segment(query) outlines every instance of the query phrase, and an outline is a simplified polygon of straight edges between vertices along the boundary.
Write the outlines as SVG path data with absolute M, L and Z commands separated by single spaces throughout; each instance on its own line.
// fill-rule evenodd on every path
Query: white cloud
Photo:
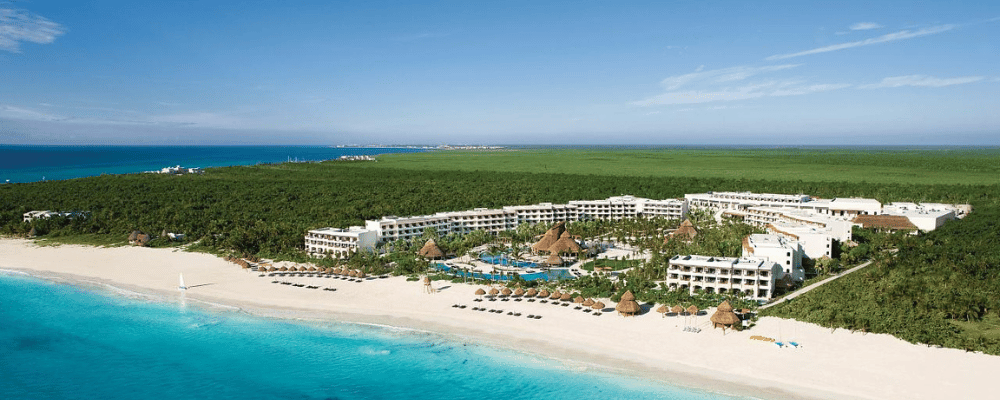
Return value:
M 787 64 L 759 67 L 742 66 L 705 71 L 700 68 L 696 72 L 669 77 L 660 82 L 668 92 L 631 103 L 635 105 L 645 107 L 659 105 L 693 104 L 715 102 L 747 100 L 756 98 L 800 95 L 849 87 L 849 84 L 811 84 L 799 79 L 772 79 L 761 81 L 748 81 L 750 78 L 794 68 L 802 64 Z
M 59 24 L 40 16 L 9 8 L 0 8 L 0 50 L 16 53 L 20 53 L 20 43 L 25 42 L 44 44 L 52 43 L 59 36 L 65 33 L 65 29 Z
M 878 88 L 891 88 L 908 86 L 921 87 L 942 87 L 961 84 L 973 83 L 985 80 L 986 78 L 982 76 L 974 76 L 947 78 L 939 78 L 923 75 L 907 75 L 905 76 L 888 77 L 883 79 L 880 83 L 859 86 L 859 88 L 869 89 Z
M 870 30 L 875 29 L 882 28 L 882 25 L 872 22 L 859 22 L 850 26 L 849 29 L 853 31 L 864 30 Z
M 914 31 L 906 30 L 900 31 L 873 38 L 852 42 L 837 44 L 794 53 L 775 55 L 766 58 L 766 60 L 778 60 L 785 59 L 807 55 L 816 54 L 876 44 L 885 43 L 914 38 L 946 32 L 955 28 L 955 25 L 948 24 L 925 28 Z
M 691 73 L 673 76 L 664 79 L 660 82 L 666 90 L 674 90 L 693 82 L 699 82 L 720 83 L 740 81 L 758 75 L 771 72 L 794 68 L 802 64 L 785 64 L 771 66 L 755 67 L 741 66 L 705 71 L 703 66 L 698 67 L 695 72 Z
M 210 128 L 234 128 L 240 126 L 240 119 L 232 116 L 218 113 L 206 112 L 194 112 L 192 113 L 186 113 L 156 116 L 150 118 L 151 122 L 159 124 L 167 124 L 186 125 Z
M 31 109 L 7 105 L 0 105 L 0 118 L 18 119 L 40 121 L 59 121 L 64 120 L 67 118 L 55 114 L 47 113 Z

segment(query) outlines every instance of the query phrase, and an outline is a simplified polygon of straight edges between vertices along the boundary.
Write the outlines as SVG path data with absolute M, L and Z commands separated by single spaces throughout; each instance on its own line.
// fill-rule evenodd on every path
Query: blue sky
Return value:
M 424 2 L 360 1 L 10 1 L 0 0 L 0 143 L 97 144 L 356 144 L 381 143 L 622 144 L 917 144 L 998 145 L 1000 129 L 1000 1 L 923 2 L 681 1 L 446 1 Z

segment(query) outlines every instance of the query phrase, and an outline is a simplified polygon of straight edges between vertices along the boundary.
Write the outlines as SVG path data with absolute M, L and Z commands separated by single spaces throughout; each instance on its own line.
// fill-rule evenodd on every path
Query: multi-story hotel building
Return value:
M 775 283 L 782 273 L 782 268 L 776 263 L 763 258 L 742 258 L 712 257 L 695 255 L 677 256 L 670 258 L 666 280 L 668 287 L 675 290 L 689 290 L 692 295 L 697 291 L 703 291 L 709 293 L 740 293 L 759 301 L 769 300 L 774 294 Z
M 803 251 L 799 242 L 783 236 L 772 234 L 751 234 L 744 238 L 742 246 L 742 257 L 747 258 L 763 258 L 776 263 L 782 268 L 782 274 L 776 278 L 781 279 L 786 275 L 790 275 L 793 281 L 800 282 L 804 280 L 805 275 L 802 263 Z
M 376 244 L 377 239 L 375 232 L 369 230 L 359 226 L 354 226 L 347 229 L 329 228 L 310 230 L 305 237 L 306 251 L 314 256 L 324 256 L 328 255 L 335 258 L 346 258 L 351 254 L 363 250 L 372 250 Z

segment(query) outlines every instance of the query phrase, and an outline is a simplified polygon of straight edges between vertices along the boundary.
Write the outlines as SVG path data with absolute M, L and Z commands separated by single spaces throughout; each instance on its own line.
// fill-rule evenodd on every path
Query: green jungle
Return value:
M 974 211 L 965 219 L 951 222 L 932 232 L 916 235 L 879 235 L 859 231 L 866 254 L 846 254 L 851 262 L 873 258 L 873 265 L 761 313 L 793 318 L 836 329 L 892 334 L 908 341 L 1000 355 L 1000 149 L 855 150 L 851 149 L 670 149 L 541 149 L 492 151 L 444 151 L 380 156 L 377 162 L 290 163 L 208 169 L 203 175 L 128 174 L 0 186 L 0 234 L 21 237 L 36 234 L 39 244 L 64 243 L 123 245 L 131 231 L 184 233 L 190 250 L 304 261 L 303 236 L 306 230 L 329 226 L 345 227 L 387 215 L 417 215 L 474 208 L 600 198 L 624 194 L 660 199 L 710 191 L 749 191 L 771 193 L 803 193 L 825 198 L 857 196 L 872 197 L 882 201 L 919 201 L 972 204 Z M 53 218 L 24 223 L 21 214 L 31 210 L 86 211 L 87 218 Z M 580 293 L 619 295 L 627 288 L 610 286 L 598 277 L 594 282 L 575 282 Z M 636 271 L 636 282 L 660 273 L 663 257 Z M 660 301 L 669 296 L 658 290 L 636 293 L 640 301 Z M 176 242 L 157 237 L 152 246 L 178 246 Z M 719 246 L 720 256 L 732 251 L 727 247 Z

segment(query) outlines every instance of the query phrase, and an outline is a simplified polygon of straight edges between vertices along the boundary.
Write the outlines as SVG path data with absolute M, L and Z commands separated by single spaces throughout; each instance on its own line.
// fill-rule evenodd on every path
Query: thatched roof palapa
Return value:
M 545 261 L 544 263 L 551 266 L 554 265 L 562 265 L 565 261 L 559 256 L 555 253 L 552 253 Z
M 669 310 L 672 312 L 678 314 L 684 312 L 684 308 L 679 305 L 675 305 Z
M 699 311 L 698 307 L 692 305 L 687 308 L 687 310 L 685 310 L 689 313 L 687 314 L 696 315 Z
M 480 288 L 479 288 L 475 291 L 475 295 L 480 296 L 482 296 L 486 294 L 486 292 L 484 289 Z
M 418 251 L 418 255 L 428 258 L 433 259 L 445 257 L 443 251 L 438 247 L 433 239 L 428 239 L 424 246 Z
M 513 294 L 516 296 L 522 296 L 525 294 L 525 290 L 519 287 L 519 288 L 516 289 Z
M 580 246 L 572 239 L 570 237 L 569 233 L 564 231 L 557 242 L 552 245 L 548 248 L 548 251 L 553 254 L 568 253 L 575 253 L 581 250 Z
M 563 293 L 559 298 L 560 301 L 569 301 L 573 300 L 573 298 L 571 294 L 567 292 L 568 293 Z
M 581 296 L 578 296 L 572 300 L 574 301 L 572 302 L 577 303 L 582 303 L 586 300 Z
M 590 306 L 594 309 L 598 310 L 602 310 L 607 307 L 606 306 L 603 302 L 597 302 Z
M 550 294 L 547 290 L 543 289 L 537 292 L 537 297 L 544 298 L 549 296 Z
M 532 251 L 536 252 L 549 251 L 549 247 L 556 243 L 564 232 L 566 232 L 565 227 L 565 222 L 561 221 L 551 227 L 543 236 L 541 240 L 533 245 L 532 246 Z
M 494 288 L 493 288 L 489 291 L 489 295 L 494 296 L 498 295 L 500 293 L 498 289 Z
M 689 242 L 693 240 L 698 234 L 698 231 L 690 221 L 689 219 L 685 219 L 681 224 L 679 228 L 670 234 L 665 240 L 666 242 L 673 238 Z
M 548 297 L 551 299 L 555 300 L 559 299 L 562 295 L 559 291 L 555 291 Z
M 533 297 L 539 294 L 539 293 L 536 289 L 532 288 L 531 288 L 526 291 L 525 295 L 529 297 Z
M 509 296 L 513 293 L 512 292 L 508 287 L 507 289 L 506 287 L 502 289 L 500 293 L 504 296 Z
M 670 311 L 667 305 L 662 305 L 655 311 L 658 313 L 664 314 Z
M 733 309 L 727 300 L 721 303 L 714 314 L 709 318 L 713 324 L 713 327 L 723 327 L 723 329 L 728 326 L 730 327 L 740 322 L 740 318 L 733 312 Z
M 617 305 L 616 309 L 621 315 L 628 316 L 634 316 L 642 311 L 641 306 L 634 300 L 635 298 L 630 290 L 622 295 L 621 299 Z
M 582 304 L 582 306 L 589 307 L 594 306 L 592 305 L 596 302 L 592 299 L 586 299 Z

